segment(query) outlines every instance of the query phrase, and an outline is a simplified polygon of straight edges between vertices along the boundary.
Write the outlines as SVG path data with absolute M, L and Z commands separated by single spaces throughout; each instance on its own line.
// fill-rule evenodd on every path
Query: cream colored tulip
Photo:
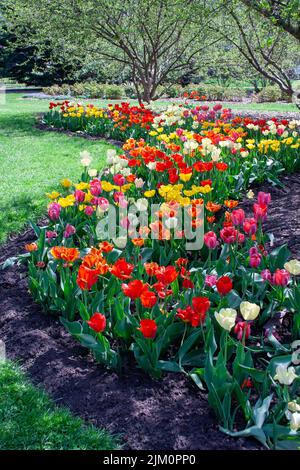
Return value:
M 300 412 L 300 403 L 299 405 L 296 401 L 292 401 L 288 403 L 288 410 L 292 412 Z
M 84 151 L 80 152 L 81 163 L 84 167 L 88 167 L 91 163 L 92 162 L 92 158 L 91 154 L 87 151 Z
M 241 314 L 245 321 L 246 320 L 255 320 L 258 316 L 260 312 L 260 308 L 257 304 L 246 301 L 240 303 L 240 310 Z
M 296 377 L 298 376 L 295 374 L 295 368 L 291 366 L 292 367 L 287 367 L 287 365 L 285 364 L 279 364 L 276 369 L 276 373 L 274 377 L 274 380 L 276 380 L 283 385 L 291 385 Z
M 219 312 L 215 312 L 215 317 L 217 321 L 224 330 L 230 331 L 233 327 L 235 324 L 237 316 L 237 312 L 235 309 L 229 308 L 222 308 Z
M 296 431 L 298 431 L 300 428 L 300 413 L 296 412 L 297 413 L 292 413 L 290 419 L 290 426 L 291 430 Z
M 149 204 L 147 199 L 145 198 L 141 198 L 137 200 L 134 203 L 139 212 L 140 211 L 147 211 L 148 207 Z
M 98 170 L 96 169 L 89 169 L 88 172 L 89 176 L 92 177 L 96 177 L 98 173 Z
M 287 262 L 284 265 L 284 267 L 290 274 L 295 275 L 300 275 L 300 261 L 296 259 L 294 259 Z

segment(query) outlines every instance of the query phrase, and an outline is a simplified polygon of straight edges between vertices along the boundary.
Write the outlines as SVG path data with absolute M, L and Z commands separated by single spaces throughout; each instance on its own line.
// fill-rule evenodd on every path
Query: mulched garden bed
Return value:
M 219 431 L 215 417 L 208 404 L 205 394 L 199 391 L 192 382 L 180 375 L 167 374 L 160 380 L 156 381 L 151 379 L 136 367 L 128 365 L 122 375 L 106 370 L 92 361 L 86 350 L 76 343 L 55 318 L 43 314 L 40 306 L 34 303 L 27 289 L 26 269 L 14 267 L 0 273 L 0 337 L 6 342 L 8 359 L 19 360 L 34 383 L 43 386 L 59 404 L 69 406 L 73 412 L 95 425 L 104 427 L 112 432 L 121 435 L 125 449 L 169 450 L 204 449 L 261 449 L 257 441 L 230 438 Z M 300 224 L 299 215 L 300 187 L 299 174 L 282 178 L 285 188 L 274 188 L 264 185 L 261 189 L 272 193 L 272 201 L 266 226 L 268 231 L 274 232 L 277 244 L 288 243 L 295 257 L 300 254 Z M 28 230 L 21 235 L 12 239 L 0 249 L 0 262 L 11 256 L 24 251 L 24 244 L 33 240 L 33 232 Z M 252 203 L 245 202 L 246 207 Z
M 272 201 L 269 207 L 268 218 L 264 225 L 264 231 L 267 233 L 273 233 L 274 237 L 274 247 L 286 244 L 294 257 L 299 257 L 300 253 L 300 173 L 281 177 L 280 180 L 284 187 L 282 188 L 278 186 L 274 187 L 267 183 L 253 189 L 256 194 L 258 190 L 266 192 L 270 192 L 272 197 Z M 242 205 L 245 211 L 251 213 L 253 202 L 252 200 L 244 200 Z

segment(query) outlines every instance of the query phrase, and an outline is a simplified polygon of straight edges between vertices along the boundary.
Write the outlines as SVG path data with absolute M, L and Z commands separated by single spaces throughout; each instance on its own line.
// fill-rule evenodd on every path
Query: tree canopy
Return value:
M 139 100 L 148 101 L 158 98 L 162 89 L 161 85 L 171 81 L 184 81 L 195 75 L 202 76 L 215 69 L 214 76 L 229 75 L 259 76 L 276 84 L 287 94 L 293 95 L 292 70 L 300 61 L 297 29 L 299 25 L 299 0 L 132 0 L 0 0 L 0 30 L 14 39 L 10 40 L 11 55 L 7 63 L 16 61 L 19 71 L 21 64 L 17 54 L 30 56 L 23 62 L 24 68 L 32 68 L 31 78 L 40 71 L 58 83 L 63 80 L 69 83 L 85 77 L 102 80 L 109 79 L 119 83 L 129 78 L 133 82 Z

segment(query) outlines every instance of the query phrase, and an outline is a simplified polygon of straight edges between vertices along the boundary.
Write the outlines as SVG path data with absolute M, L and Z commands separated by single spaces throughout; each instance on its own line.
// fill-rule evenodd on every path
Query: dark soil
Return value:
M 107 429 L 121 436 L 126 449 L 168 450 L 225 449 L 260 449 L 259 445 L 253 440 L 236 439 L 228 437 L 219 431 L 217 422 L 208 404 L 206 395 L 198 390 L 191 381 L 180 375 L 167 373 L 161 380 L 156 381 L 151 379 L 140 370 L 132 366 L 127 368 L 121 376 L 105 370 L 94 362 L 85 349 L 76 343 L 55 318 L 45 315 L 39 305 L 35 304 L 27 290 L 26 271 L 24 267 L 14 267 L 0 273 L 0 337 L 6 344 L 8 358 L 20 361 L 33 382 L 44 387 L 59 404 L 69 406 L 74 413 L 82 417 L 88 422 Z M 265 185 L 260 189 L 272 192 L 272 201 L 266 228 L 274 233 L 277 244 L 287 243 L 295 256 L 300 254 L 300 226 L 299 213 L 300 187 L 299 174 L 283 178 L 285 189 L 275 188 Z M 10 240 L 0 251 L 0 261 L 22 252 L 24 245 L 33 239 L 33 233 L 29 230 Z M 245 201 L 245 206 L 250 208 L 252 203 Z
M 258 191 L 271 192 L 272 201 L 269 208 L 268 217 L 264 225 L 264 231 L 273 234 L 275 238 L 274 243 L 274 247 L 287 244 L 294 257 L 299 257 L 300 253 L 300 173 L 283 176 L 280 182 L 285 186 L 282 188 L 278 186 L 274 187 L 267 183 L 257 188 L 252 188 L 256 195 Z M 243 206 L 247 213 L 251 213 L 253 202 L 252 200 L 243 200 Z

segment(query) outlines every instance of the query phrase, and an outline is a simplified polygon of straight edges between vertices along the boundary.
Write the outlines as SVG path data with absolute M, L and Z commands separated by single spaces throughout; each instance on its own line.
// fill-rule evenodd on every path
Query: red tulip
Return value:
M 234 331 L 236 334 L 239 341 L 241 341 L 243 338 L 248 339 L 251 333 L 251 330 L 250 323 L 248 323 L 244 321 L 245 322 L 238 322 L 235 326 Z
M 106 318 L 103 314 L 96 312 L 90 319 L 87 323 L 90 327 L 92 329 L 96 332 L 98 333 L 103 332 L 106 326 Z
M 139 298 L 142 293 L 144 286 L 143 282 L 139 280 L 136 280 L 129 282 L 129 284 L 122 284 L 122 290 L 124 294 L 124 295 L 132 299 L 136 299 Z
M 115 263 L 110 269 L 111 274 L 122 280 L 125 280 L 131 278 L 131 274 L 134 269 L 134 265 L 127 263 L 127 261 L 123 258 L 119 258 Z
M 253 206 L 253 210 L 255 219 L 258 221 L 260 220 L 263 221 L 265 220 L 267 216 L 268 206 L 265 204 L 256 204 L 256 202 Z
M 205 313 L 199 313 L 194 310 L 191 306 L 187 306 L 184 310 L 179 308 L 178 307 L 176 316 L 186 323 L 190 323 L 192 327 L 198 327 L 199 325 L 204 323 L 206 315 Z
M 246 234 L 251 235 L 255 234 L 257 230 L 257 224 L 255 219 L 253 218 L 248 218 L 250 219 L 245 219 L 243 226 L 243 229 Z
M 142 319 L 140 322 L 140 326 L 141 327 L 137 328 L 142 334 L 145 338 L 153 339 L 156 335 L 157 329 L 157 325 L 155 321 L 150 319 Z
M 194 283 L 189 279 L 184 279 L 182 283 L 182 287 L 185 289 L 193 289 L 194 287 Z
M 225 296 L 232 290 L 233 286 L 232 280 L 227 276 L 223 276 L 217 280 L 216 284 L 217 290 L 220 295 Z
M 205 315 L 209 309 L 210 307 L 210 301 L 208 297 L 195 297 L 192 299 L 192 303 L 194 311 L 199 314 Z
M 166 285 L 170 284 L 176 280 L 178 276 L 178 272 L 176 270 L 174 266 L 170 266 L 164 267 L 166 266 L 160 266 L 156 271 L 155 275 L 158 281 L 162 282 Z
M 157 298 L 154 292 L 149 291 L 151 290 L 145 289 L 144 289 L 140 296 L 140 299 L 142 304 L 144 308 L 150 308 L 150 309 L 156 304 L 157 300 Z
M 276 270 L 272 277 L 272 284 L 280 286 L 286 286 L 288 283 L 290 279 L 290 275 L 289 272 L 284 269 L 276 269 Z

